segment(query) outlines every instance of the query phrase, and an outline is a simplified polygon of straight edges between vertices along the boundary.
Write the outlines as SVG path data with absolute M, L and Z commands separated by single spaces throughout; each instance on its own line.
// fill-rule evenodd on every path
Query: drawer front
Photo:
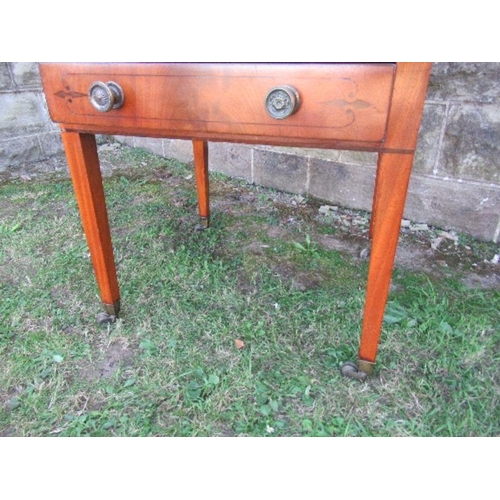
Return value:
M 43 83 L 51 116 L 54 121 L 69 127 L 102 127 L 104 133 L 111 130 L 115 133 L 134 134 L 141 132 L 159 136 L 184 136 L 188 138 L 194 133 L 206 135 L 206 139 L 229 138 L 233 135 L 242 138 L 269 138 L 380 142 L 384 139 L 395 69 L 393 64 L 196 64 L 189 63 L 127 64 L 56 64 L 40 64 Z M 300 103 L 296 112 L 284 119 L 273 118 L 266 109 L 266 97 L 271 89 L 280 86 L 289 86 L 297 91 Z M 89 88 L 96 81 L 117 83 L 124 92 L 124 102 L 120 108 L 102 112 L 94 108 L 88 97 Z

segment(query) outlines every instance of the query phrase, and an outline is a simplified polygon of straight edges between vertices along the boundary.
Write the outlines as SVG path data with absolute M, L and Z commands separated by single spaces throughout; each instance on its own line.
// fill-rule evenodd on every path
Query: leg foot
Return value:
M 209 218 L 207 217 L 200 217 L 199 223 L 195 226 L 195 230 L 198 231 L 203 231 L 209 227 Z
M 359 359 L 358 362 L 358 369 L 359 371 L 364 373 L 368 376 L 372 374 L 375 366 L 374 362 L 367 361 L 365 360 Z
M 105 303 L 102 304 L 105 312 L 110 315 L 115 316 L 117 317 L 120 310 L 120 301 L 118 301 L 113 304 L 109 304 Z

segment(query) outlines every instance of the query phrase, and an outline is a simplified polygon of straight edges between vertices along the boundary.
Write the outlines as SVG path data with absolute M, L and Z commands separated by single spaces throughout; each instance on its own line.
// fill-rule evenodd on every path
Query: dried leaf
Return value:
M 237 349 L 243 349 L 245 344 L 244 343 L 243 341 L 239 339 L 235 339 L 234 342 Z

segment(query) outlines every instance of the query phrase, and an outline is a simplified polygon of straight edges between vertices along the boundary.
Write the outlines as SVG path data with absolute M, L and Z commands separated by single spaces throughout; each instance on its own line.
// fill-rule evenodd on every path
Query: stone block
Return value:
M 103 134 L 97 134 L 96 137 L 96 142 L 98 146 L 101 145 L 109 143 L 112 139 L 111 140 L 111 136 Z
M 449 101 L 447 100 L 473 101 L 479 103 L 488 103 L 495 104 L 500 98 L 500 64 L 497 62 L 441 62 L 433 64 L 427 95 L 427 100 Z
M 58 131 L 54 132 L 43 133 L 39 134 L 38 138 L 40 143 L 44 159 L 61 153 L 64 151 L 61 135 Z
M 376 170 L 375 166 L 349 165 L 317 159 L 311 159 L 310 170 L 310 176 L 309 195 L 336 205 L 369 211 L 371 211 Z
M 254 149 L 253 157 L 254 173 L 254 182 L 260 185 L 299 194 L 305 194 L 307 187 L 307 169 L 308 159 L 302 156 L 258 149 Z
M 312 148 L 289 147 L 281 146 L 277 146 L 255 145 L 254 148 L 257 149 L 272 151 L 276 152 L 301 156 L 309 158 L 316 158 L 330 160 L 332 161 L 339 160 L 341 152 L 337 150 L 326 149 Z
M 42 84 L 39 71 L 38 64 L 34 62 L 12 62 L 11 65 L 11 69 L 14 80 L 17 87 L 26 88 L 24 87 L 42 89 Z
M 135 137 L 134 140 L 134 147 L 142 148 L 160 156 L 164 156 L 163 139 L 159 138 Z
M 362 165 L 375 166 L 377 163 L 377 153 L 361 151 L 350 151 L 346 150 L 338 152 L 340 153 L 338 160 L 339 162 L 349 164 Z
M 46 127 L 51 127 L 51 123 L 44 104 L 44 100 L 42 94 L 38 92 L 23 92 L 19 93 L 6 93 L 0 94 L 0 108 L 2 112 L 0 123 L 0 133 L 2 137 L 10 137 L 21 136 L 31 134 Z
M 5 62 L 0 62 L 0 90 L 5 90 L 9 89 L 13 87 L 13 83 L 11 77 L 9 67 L 9 63 Z
M 134 147 L 134 137 L 132 136 L 113 136 L 114 139 L 120 143 L 130 147 Z
M 6 171 L 22 164 L 34 162 L 43 157 L 37 137 L 33 135 L 34 136 L 21 137 L 0 141 L 0 172 Z
M 467 233 L 482 240 L 492 241 L 495 237 L 495 233 L 500 215 L 500 186 L 488 184 L 459 182 L 452 179 L 443 179 L 417 175 L 412 175 L 409 187 L 404 216 L 407 219 L 418 222 L 424 222 L 445 229 L 453 229 Z
M 478 105 L 457 104 L 450 107 L 449 116 L 444 136 L 438 171 L 439 176 L 449 176 L 458 179 L 468 179 L 476 181 L 486 181 L 500 183 L 500 107 L 491 105 L 476 106 Z
M 432 175 L 435 171 L 437 161 L 439 153 L 440 141 L 441 134 L 446 116 L 446 106 L 443 104 L 425 104 L 419 134 L 416 152 L 413 167 L 413 171 L 419 173 Z
M 193 161 L 193 150 L 192 141 L 189 140 L 173 139 L 171 140 L 164 140 L 164 156 L 167 158 L 174 158 L 182 162 L 189 163 Z
M 244 179 L 250 182 L 253 182 L 252 171 L 252 147 L 247 145 L 224 143 L 209 143 L 209 166 L 210 170 L 220 172 L 233 177 Z

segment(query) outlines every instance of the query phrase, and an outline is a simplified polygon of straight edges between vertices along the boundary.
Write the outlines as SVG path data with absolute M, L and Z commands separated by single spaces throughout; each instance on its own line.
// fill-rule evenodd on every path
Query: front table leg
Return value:
M 376 213 L 372 230 L 372 242 L 364 314 L 357 369 L 352 363 L 346 363 L 342 368 L 342 374 L 355 378 L 363 378 L 371 373 L 375 363 L 385 308 L 388 296 L 393 266 L 399 237 L 407 190 L 409 182 L 413 159 L 413 154 L 379 153 L 375 198 Z
M 91 134 L 84 134 L 73 132 L 63 132 L 62 137 L 83 227 L 90 252 L 96 278 L 104 308 L 107 314 L 117 317 L 120 307 L 120 299 L 109 226 L 95 136 Z

